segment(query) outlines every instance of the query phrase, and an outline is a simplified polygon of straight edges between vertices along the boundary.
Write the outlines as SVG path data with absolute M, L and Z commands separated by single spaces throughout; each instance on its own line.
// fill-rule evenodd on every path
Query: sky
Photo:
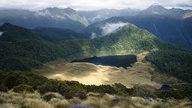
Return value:
M 108 9 L 125 9 L 129 8 L 138 9 L 144 9 L 153 4 L 156 3 L 168 8 L 179 8 L 188 9 L 192 9 L 192 0 L 0 0 L 0 9 L 4 8 L 8 9 L 12 8 L 17 9 L 21 9 L 38 10 L 43 9 L 49 7 L 54 7 L 65 8 L 70 7 L 76 10 L 95 10 L 107 8 Z

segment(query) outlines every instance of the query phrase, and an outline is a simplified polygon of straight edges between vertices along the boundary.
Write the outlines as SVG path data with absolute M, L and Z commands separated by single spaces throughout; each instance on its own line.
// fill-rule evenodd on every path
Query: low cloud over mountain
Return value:
M 128 25 L 128 23 L 118 22 L 116 23 L 107 23 L 103 26 L 101 27 L 102 31 L 102 35 L 107 35 L 113 33 L 117 31 L 121 28 L 126 25 Z

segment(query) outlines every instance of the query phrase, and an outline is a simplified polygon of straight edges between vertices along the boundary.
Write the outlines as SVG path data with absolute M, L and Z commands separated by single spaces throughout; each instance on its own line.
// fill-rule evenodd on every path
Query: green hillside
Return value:
M 68 52 L 75 52 L 70 54 L 70 55 L 77 54 L 77 53 L 82 54 L 85 56 L 95 56 L 114 55 L 118 55 L 134 53 L 139 53 L 145 51 L 151 51 L 161 49 L 178 49 L 158 39 L 152 34 L 145 30 L 141 29 L 140 29 L 134 25 L 130 24 L 129 25 L 124 27 L 120 30 L 115 33 L 105 36 L 89 40 L 78 40 L 66 41 L 61 44 L 61 47 L 62 45 L 64 49 L 66 48 Z M 72 47 L 67 47 L 69 45 Z
M 145 59 L 151 62 L 157 66 L 160 71 L 165 73 L 169 75 L 175 76 L 180 79 L 184 81 L 191 82 L 192 82 L 192 53 L 190 52 L 178 50 L 158 50 L 160 51 L 155 51 L 150 53 Z
M 73 31 L 68 29 L 54 28 L 48 27 L 50 28 L 42 28 L 40 27 L 33 30 L 33 31 L 42 38 L 48 41 L 55 42 L 67 40 L 78 39 L 88 39 L 89 37 L 88 35 L 79 33 Z
M 41 67 L 44 63 L 55 60 L 59 58 L 62 58 L 67 61 L 71 61 L 75 59 L 79 59 L 94 56 L 122 55 L 131 54 L 137 54 L 146 51 L 150 52 L 146 59 L 156 65 L 162 72 L 175 76 L 180 79 L 184 81 L 191 82 L 191 73 L 192 68 L 191 63 L 191 52 L 180 49 L 175 47 L 160 40 L 155 36 L 147 31 L 139 28 L 132 24 L 126 26 L 116 32 L 109 35 L 93 39 L 85 39 L 79 40 L 81 39 L 66 40 L 61 42 L 53 43 L 42 38 L 37 33 L 33 34 L 34 32 L 30 30 L 11 25 L 12 24 L 6 24 L 6 30 L 4 26 L 1 27 L 1 32 L 4 32 L 0 39 L 0 69 L 4 71 L 17 70 L 30 71 L 31 69 Z

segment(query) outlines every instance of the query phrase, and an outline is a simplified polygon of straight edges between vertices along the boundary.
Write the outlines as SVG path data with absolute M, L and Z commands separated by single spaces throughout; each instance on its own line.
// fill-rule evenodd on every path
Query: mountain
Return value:
M 90 39 L 71 39 L 57 42 L 53 42 L 46 39 L 46 37 L 41 37 L 42 32 L 46 34 L 47 28 L 38 28 L 34 30 L 28 29 L 7 23 L 4 23 L 0 28 L 0 76 L 1 106 L 10 107 L 8 106 L 37 107 L 50 107 L 67 106 L 87 107 L 92 107 L 92 105 L 101 107 L 105 106 L 109 107 L 113 106 L 126 107 L 139 107 L 143 105 L 147 107 L 156 107 L 168 101 L 169 105 L 166 104 L 167 107 L 175 107 L 178 105 L 182 107 L 190 107 L 192 98 L 192 52 L 179 48 L 173 46 L 167 43 L 162 41 L 146 30 L 139 28 L 131 23 L 112 25 L 113 26 L 107 25 L 105 28 L 108 32 L 101 36 Z M 97 66 L 100 67 L 95 69 L 96 65 L 91 64 L 87 65 L 79 63 L 81 67 L 76 67 L 74 63 L 72 67 L 68 66 L 67 70 L 74 70 L 78 72 L 80 79 L 92 74 L 89 68 L 110 77 L 113 72 L 115 73 L 117 79 L 113 78 L 109 78 L 109 80 L 114 80 L 118 82 L 110 85 L 85 85 L 75 81 L 61 81 L 58 76 L 56 80 L 37 75 L 39 73 L 30 73 L 31 70 L 37 68 L 41 68 L 44 64 L 62 57 L 67 66 L 73 60 L 95 56 L 124 55 L 131 55 L 138 60 L 141 55 L 144 59 L 137 62 L 126 69 L 106 66 L 107 70 L 103 70 L 102 66 Z M 134 81 L 141 80 L 141 83 L 136 83 L 132 88 L 128 88 L 117 81 L 121 78 L 126 79 L 126 83 L 134 79 Z M 148 84 L 144 77 L 149 79 L 155 83 L 164 84 L 158 89 L 154 88 Z M 62 64 L 55 63 L 52 67 L 46 69 L 46 74 L 49 69 L 54 68 L 62 67 Z M 66 71 L 62 68 L 62 73 L 56 72 L 52 73 L 57 76 L 65 72 Z M 57 33 L 57 29 L 48 28 L 52 33 Z M 150 75 L 146 75 L 146 70 L 141 70 L 148 65 L 147 70 Z M 127 78 L 132 74 L 139 77 L 134 77 L 129 80 Z M 108 70 L 110 67 L 113 71 L 109 74 L 105 74 Z M 148 99 L 156 100 L 155 104 Z M 170 80 L 161 82 L 157 79 L 166 80 Z M 75 76 L 75 73 L 69 73 L 70 75 Z M 87 73 L 80 73 L 85 70 Z M 99 102 L 102 98 L 103 103 Z M 93 75 L 97 77 L 98 73 Z M 51 34 L 49 37 L 54 38 Z M 130 73 L 130 75 L 122 73 Z M 95 100 L 99 100 L 98 104 Z M 77 100 L 79 104 L 75 104 Z M 59 36 L 61 34 L 54 34 Z M 131 62 L 128 59 L 127 62 Z M 136 67 L 140 65 L 142 67 Z M 23 99 L 22 101 L 17 99 Z M 179 104 L 175 105 L 179 101 Z M 110 30 L 106 28 L 107 26 Z
M 4 71 L 17 70 L 29 71 L 34 68 L 41 67 L 44 63 L 55 60 L 58 58 L 62 58 L 66 61 L 69 62 L 73 60 L 95 56 L 123 55 L 132 54 L 136 54 L 148 51 L 150 53 L 146 56 L 146 60 L 154 64 L 162 72 L 169 75 L 177 77 L 177 78 L 187 82 L 191 82 L 191 74 L 192 52 L 175 47 L 167 43 L 160 40 L 155 36 L 146 30 L 138 28 L 138 27 L 132 24 L 128 23 L 128 24 L 107 35 L 92 39 L 67 40 L 55 43 L 42 38 L 37 35 L 37 33 L 34 37 L 32 30 L 23 28 L 9 24 L 5 24 L 1 26 L 0 32 L 4 32 L 0 39 L 4 36 L 9 39 L 9 41 L 5 40 L 0 41 L 0 69 Z M 13 37 L 12 33 L 15 33 L 15 30 L 18 30 L 16 37 Z M 17 36 L 22 35 L 22 38 Z M 10 33 L 6 33 L 7 30 Z M 20 39 L 15 39 L 17 37 Z M 28 38 L 26 37 L 31 36 Z
M 85 16 L 85 18 L 90 22 L 88 23 L 93 23 L 107 19 L 111 17 L 118 16 L 133 16 L 139 13 L 140 10 L 128 9 L 123 9 L 119 10 L 113 9 L 100 9 L 102 10 L 87 11 L 78 11 L 78 12 L 81 16 Z
M 51 27 L 47 28 L 38 27 L 38 28 L 33 29 L 33 33 L 34 31 L 37 35 L 38 33 L 38 36 L 48 41 L 55 42 L 63 41 L 65 40 L 80 39 L 88 39 L 90 38 L 89 35 L 78 33 L 68 29 L 54 28 Z
M 39 37 L 35 36 L 35 34 L 29 30 L 24 28 L 20 27 L 7 23 L 3 24 L 0 28 L 0 32 L 1 30 L 2 34 L 0 37 L 0 41 L 7 41 L 9 42 L 22 40 L 29 39 L 40 39 Z
M 172 44 L 177 45 L 184 48 L 192 49 L 192 37 L 191 30 L 192 32 L 191 26 L 192 28 L 192 22 L 191 24 L 192 17 L 190 17 L 190 10 L 187 10 L 173 9 L 168 10 L 163 7 L 158 5 L 154 5 L 141 12 L 135 16 L 131 16 L 113 17 L 100 22 L 95 23 L 90 25 L 82 31 L 82 33 L 86 33 L 90 35 L 94 33 L 94 34 L 98 36 L 102 35 L 103 30 L 102 28 L 107 24 L 112 24 L 125 23 L 129 22 L 134 24 L 139 27 L 145 29 L 154 34 L 159 38 L 163 40 Z
M 37 34 L 39 33 L 32 31 L 34 30 L 26 29 L 21 27 L 6 23 L 0 27 L 0 32 L 4 32 L 0 38 L 0 50 L 1 48 L 0 57 L 0 68 L 4 70 L 24 70 L 29 69 L 32 67 L 37 67 L 41 65 L 46 62 L 54 60 L 58 58 L 62 58 L 70 60 L 77 58 L 81 58 L 93 56 L 103 55 L 126 54 L 132 52 L 136 52 L 144 50 L 148 50 L 157 49 L 158 47 L 155 36 L 146 31 L 138 29 L 138 28 L 130 24 L 130 27 L 123 28 L 116 33 L 112 34 L 111 35 L 93 39 L 68 40 L 64 40 L 59 42 L 48 41 L 49 38 L 42 38 L 42 34 Z M 144 39 L 145 37 L 149 37 L 149 41 Z M 139 38 L 138 41 L 131 41 L 136 39 L 134 38 Z M 16 63 L 13 61 L 17 61 Z
M 33 67 L 38 67 L 42 65 L 44 63 L 55 59 L 58 57 L 62 56 L 66 53 L 57 43 L 68 40 L 72 39 L 76 39 L 85 38 L 86 36 L 87 35 L 79 34 L 70 30 L 56 29 L 57 28 L 52 29 L 50 28 L 48 29 L 44 28 L 32 30 L 21 27 L 7 23 L 4 23 L 0 28 L 0 32 L 2 33 L 0 37 L 0 51 L 1 49 L 0 56 L 1 54 L 0 61 L 0 68 L 4 70 L 30 70 L 32 66 Z M 47 33 L 44 32 L 50 29 L 49 33 Z M 61 33 L 60 35 L 57 31 L 58 31 L 62 32 Z M 52 35 L 48 34 L 51 33 L 55 35 Z
M 20 10 L 0 10 L 0 16 L 1 16 L 0 20 L 0 24 L 2 24 L 6 22 L 10 23 L 24 27 L 28 28 L 45 27 L 53 27 L 60 28 L 69 29 L 77 31 L 80 30 L 88 25 L 88 23 L 86 19 L 78 14 L 76 11 L 70 8 L 63 9 L 55 8 L 48 8 L 42 10 L 36 11 Z
M 140 12 L 139 15 L 144 16 L 152 16 L 159 15 L 163 16 L 176 17 L 178 18 L 181 17 L 186 13 L 191 12 L 191 10 L 185 10 L 174 8 L 170 9 L 166 9 L 166 8 L 158 4 L 154 4 L 150 6 L 146 9 Z

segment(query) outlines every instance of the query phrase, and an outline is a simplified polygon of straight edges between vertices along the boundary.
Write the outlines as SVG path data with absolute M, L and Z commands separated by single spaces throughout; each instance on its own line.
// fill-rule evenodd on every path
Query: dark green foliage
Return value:
M 49 93 L 49 92 L 45 94 L 41 97 L 46 101 L 49 101 L 53 98 L 57 98 L 56 94 L 52 93 Z
M 0 53 L 0 69 L 5 71 L 14 70 L 24 70 L 28 71 L 32 69 L 34 67 L 38 67 L 42 66 L 42 64 L 51 60 L 53 60 L 55 59 L 61 54 L 57 47 L 49 43 L 43 41 L 35 40 L 24 40 L 26 41 L 11 42 L 13 43 L 4 42 L 0 43 L 0 48 L 1 52 Z
M 88 39 L 89 37 L 88 35 L 84 34 L 77 33 L 71 30 L 66 29 L 54 28 L 37 28 L 33 30 L 38 34 L 36 35 L 38 35 L 42 38 L 51 42 L 58 42 L 66 40 L 79 39 Z
M 146 60 L 150 61 L 151 62 L 157 66 L 160 71 L 170 75 L 172 75 L 184 81 L 191 82 L 192 82 L 192 54 L 191 52 L 176 50 L 158 50 L 160 51 L 151 52 L 148 56 L 147 54 Z
M 30 61 L 28 59 L 22 58 L 6 57 L 8 58 L 2 59 L 0 61 L 0 69 L 5 70 L 3 71 L 16 70 L 23 70 L 30 71 L 31 69 L 31 68 L 27 62 L 28 62 Z M 37 66 L 41 65 L 37 63 L 33 63 L 33 60 L 29 62 L 32 64 L 32 66 Z M 35 60 L 34 62 L 36 62 Z
M 177 84 L 172 86 L 177 90 L 177 93 L 178 91 L 180 95 L 185 98 L 190 98 L 188 99 L 192 100 L 192 85 L 190 82 L 189 84 L 188 83 L 184 84 Z
M 43 94 L 47 92 L 57 92 L 63 95 L 64 94 L 67 92 L 67 88 L 68 86 L 65 82 L 61 81 L 53 80 L 49 80 L 51 81 L 48 81 L 44 84 L 39 86 L 38 88 L 39 92 Z
M 64 96 L 66 97 L 64 98 L 70 99 L 74 97 L 78 97 L 82 99 L 86 98 L 86 91 L 85 87 L 81 84 L 77 82 L 71 82 L 67 81 L 65 82 L 63 81 L 51 80 L 42 85 L 38 87 L 39 92 L 43 94 L 49 92 L 57 92 L 63 95 Z
M 10 42 L 22 40 L 29 39 L 40 39 L 40 38 L 34 35 L 33 32 L 30 31 L 30 30 L 20 27 L 12 25 L 8 23 L 3 24 L 0 28 L 0 31 L 4 32 L 2 36 L 0 37 L 0 41 L 6 41 Z
M 1 83 L 0 86 L 0 91 L 3 92 L 7 92 L 8 90 L 8 89 L 5 85 Z
M 183 93 L 178 90 L 164 90 L 166 91 L 160 90 L 160 91 L 156 91 L 155 93 L 157 97 L 164 99 L 169 98 L 182 99 L 184 98 L 182 94 Z
M 5 86 L 9 89 L 13 88 L 13 87 L 18 85 L 22 83 L 22 82 L 19 81 L 19 78 L 18 80 L 16 75 L 10 75 L 6 77 L 4 81 Z M 22 79 L 20 80 L 24 80 L 26 79 Z
M 131 95 L 131 91 L 133 90 L 129 89 L 125 86 L 120 83 L 116 83 L 113 85 L 111 86 L 116 90 L 118 95 Z
M 109 85 L 101 85 L 97 86 L 93 85 L 88 86 L 90 85 L 87 86 L 87 91 L 90 92 L 104 93 L 115 94 L 118 92 L 111 86 Z
M 53 98 L 55 98 L 55 95 L 53 94 L 47 94 L 49 95 L 44 95 L 43 98 L 45 101 L 48 101 L 52 99 Z
M 24 92 L 33 93 L 34 91 L 34 89 L 32 88 L 33 87 L 25 84 L 21 84 L 19 85 L 14 87 L 13 90 L 14 92 L 18 92 L 19 93 Z
M 141 86 L 135 85 L 137 86 L 134 86 L 133 90 L 132 94 L 133 93 L 132 95 L 141 97 L 146 98 L 150 98 L 151 97 L 156 98 L 157 96 L 152 92 L 155 92 L 148 87 Z
M 12 88 L 21 84 L 24 84 L 32 86 L 35 89 L 37 89 L 37 86 L 43 84 L 48 81 L 48 79 L 44 77 L 35 75 L 35 74 L 23 72 L 9 72 L 3 73 L 5 72 L 0 72 L 1 73 L 0 76 L 1 80 L 3 85 L 9 89 L 13 89 Z

